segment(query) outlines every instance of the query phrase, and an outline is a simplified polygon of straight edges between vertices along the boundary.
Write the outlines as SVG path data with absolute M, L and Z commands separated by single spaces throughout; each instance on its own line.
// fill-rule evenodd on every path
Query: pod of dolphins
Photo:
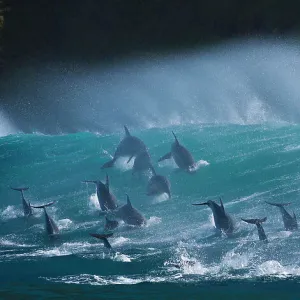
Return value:
M 135 158 L 132 170 L 132 174 L 150 171 L 152 175 L 148 182 L 146 189 L 146 195 L 151 196 L 157 196 L 166 193 L 171 199 L 171 185 L 169 180 L 165 176 L 157 174 L 151 162 L 151 158 L 148 150 L 143 141 L 136 137 L 131 135 L 127 127 L 124 126 L 125 132 L 125 136 L 118 145 L 116 150 L 112 159 L 102 165 L 101 169 L 111 168 L 120 157 L 129 157 L 127 164 L 134 158 Z M 100 209 L 105 215 L 106 221 L 103 234 L 90 233 L 91 236 L 103 241 L 105 247 L 115 253 L 107 239 L 114 234 L 110 232 L 119 226 L 119 219 L 128 225 L 141 226 L 145 225 L 147 221 L 143 214 L 133 207 L 129 197 L 126 193 L 126 204 L 119 206 L 117 199 L 110 190 L 110 183 L 107 173 L 105 183 L 99 180 L 85 180 L 81 182 L 96 184 L 96 191 Z M 220 204 L 213 200 L 202 203 L 196 203 L 191 205 L 202 206 L 208 206 L 212 212 L 215 226 L 218 231 L 230 237 L 235 230 L 235 223 L 233 218 L 226 212 L 221 198 L 219 198 Z M 174 132 L 172 131 L 175 140 L 171 146 L 171 151 L 160 158 L 158 162 L 173 158 L 179 169 L 191 173 L 196 171 L 196 164 L 193 157 L 187 148 L 180 144 Z M 10 188 L 20 192 L 23 206 L 24 217 L 29 217 L 33 215 L 33 208 L 37 209 L 44 208 L 45 222 L 45 228 L 48 235 L 53 236 L 59 234 L 59 230 L 53 219 L 47 213 L 46 208 L 56 203 L 52 202 L 42 205 L 33 205 L 24 198 L 24 191 L 29 189 L 28 187 Z M 265 201 L 266 203 L 279 208 L 282 218 L 285 230 L 294 230 L 298 229 L 297 220 L 294 211 L 292 216 L 284 207 L 291 203 L 273 203 Z M 267 217 L 259 219 L 247 219 L 241 218 L 241 220 L 247 223 L 256 225 L 258 232 L 259 239 L 263 241 L 268 242 L 265 232 L 262 225 L 267 219 Z

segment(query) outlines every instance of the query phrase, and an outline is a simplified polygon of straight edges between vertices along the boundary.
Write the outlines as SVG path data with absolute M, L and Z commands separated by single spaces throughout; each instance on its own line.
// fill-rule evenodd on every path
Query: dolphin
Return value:
M 146 224 L 146 220 L 144 216 L 136 209 L 133 207 L 131 203 L 128 195 L 126 195 L 127 197 L 127 203 L 115 211 L 114 212 L 115 216 L 120 219 L 124 221 L 126 223 L 130 225 L 141 226 Z
M 115 162 L 119 157 L 123 157 L 128 156 L 130 157 L 128 162 L 135 156 L 139 153 L 144 151 L 148 151 L 146 146 L 142 140 L 136 137 L 131 135 L 127 127 L 124 125 L 125 132 L 125 136 L 119 144 L 114 154 L 113 159 L 109 161 L 102 165 L 101 169 L 113 167 L 113 166 Z
M 96 190 L 97 196 L 101 210 L 104 211 L 116 209 L 118 205 L 117 206 L 117 201 L 115 196 L 110 192 L 109 185 L 109 178 L 107 174 L 106 175 L 106 182 L 105 184 L 100 181 L 101 180 L 95 181 L 81 181 L 87 183 L 92 183 L 96 184 Z
M 109 242 L 108 242 L 107 238 L 112 236 L 113 234 L 114 233 L 104 234 L 100 234 L 90 233 L 91 236 L 99 239 L 103 241 L 105 247 L 111 251 L 111 252 L 115 252 Z
M 105 225 L 104 230 L 108 231 L 113 230 L 118 227 L 119 224 L 118 221 L 113 220 L 109 220 L 106 215 L 105 217 L 106 221 Z
M 293 216 L 290 215 L 284 207 L 285 206 L 286 206 L 292 203 L 273 203 L 265 201 L 267 204 L 275 206 L 279 208 L 281 213 L 285 229 L 286 230 L 293 230 L 298 229 L 298 226 L 296 216 L 294 212 L 293 211 Z
M 53 219 L 49 216 L 46 210 L 46 207 L 53 205 L 55 202 L 56 201 L 48 203 L 47 204 L 38 206 L 34 206 L 32 205 L 33 208 L 42 208 L 44 209 L 45 217 L 46 230 L 49 236 L 50 235 L 54 235 L 59 233 L 59 231 L 58 227 L 55 223 Z
M 21 192 L 21 196 L 23 207 L 24 216 L 27 217 L 32 215 L 33 213 L 30 203 L 30 202 L 25 200 L 24 196 L 23 191 L 25 191 L 29 189 L 29 187 L 25 187 L 17 188 L 11 187 L 12 190 L 15 190 Z
M 189 172 L 193 171 L 195 167 L 195 162 L 190 152 L 184 146 L 180 144 L 176 136 L 172 130 L 173 137 L 174 135 L 175 140 L 171 147 L 171 152 L 168 153 L 161 157 L 161 158 L 157 161 L 160 162 L 166 159 L 170 159 L 172 157 L 179 168 Z
M 260 240 L 268 242 L 267 237 L 264 230 L 261 224 L 267 220 L 267 217 L 262 218 L 264 219 L 245 219 L 241 218 L 241 220 L 247 223 L 251 224 L 255 224 L 257 227 L 259 238 Z
M 138 153 L 134 161 L 133 169 L 132 170 L 132 174 L 139 172 L 143 172 L 148 170 L 152 170 L 153 166 L 152 165 L 150 156 L 147 150 Z M 129 158 L 128 162 L 132 159 L 130 158 Z
M 162 175 L 158 175 L 153 167 L 152 166 L 152 171 L 153 175 L 150 179 L 147 185 L 147 193 L 145 193 L 149 196 L 154 196 L 166 193 L 168 194 L 169 198 L 171 198 L 171 192 L 170 190 L 171 186 L 170 182 L 166 177 Z
M 211 200 L 208 201 L 203 203 L 197 204 L 192 204 L 195 205 L 206 205 L 210 207 L 213 213 L 214 220 L 216 228 L 222 231 L 226 234 L 229 235 L 233 233 L 234 229 L 234 222 L 231 216 L 225 212 L 224 206 L 221 197 L 220 200 L 220 205 L 218 205 L 215 201 Z

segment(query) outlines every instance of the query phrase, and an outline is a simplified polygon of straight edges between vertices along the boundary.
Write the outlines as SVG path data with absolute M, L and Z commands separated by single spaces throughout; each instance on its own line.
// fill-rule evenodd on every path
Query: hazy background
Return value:
M 124 122 L 132 127 L 147 127 L 189 123 L 234 123 L 243 124 L 265 122 L 299 122 L 300 113 L 299 94 L 299 45 L 298 38 L 300 21 L 298 13 L 300 6 L 299 1 L 253 1 L 245 4 L 237 0 L 217 1 L 161 1 L 44 1 L 37 3 L 33 1 L 11 1 L 4 16 L 5 20 L 2 32 L 2 65 L 0 87 L 0 134 L 23 132 L 59 133 L 85 131 L 109 132 L 119 130 Z

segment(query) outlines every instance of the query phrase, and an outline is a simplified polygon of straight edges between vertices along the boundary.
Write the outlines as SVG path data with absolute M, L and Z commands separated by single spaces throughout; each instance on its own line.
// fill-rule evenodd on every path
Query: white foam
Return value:
M 58 221 L 57 220 L 57 224 L 60 230 L 65 229 L 66 229 L 70 228 L 73 223 L 72 220 L 68 219 L 62 219 Z
M 131 262 L 131 258 L 128 256 L 124 254 L 120 253 L 117 252 L 114 256 L 113 259 L 115 261 L 127 262 Z
M 98 211 L 100 210 L 100 206 L 97 195 L 96 193 L 95 193 L 91 195 L 89 201 L 89 207 L 93 210 L 98 210 Z
M 147 221 L 146 227 L 147 227 L 159 224 L 160 222 L 161 224 L 161 218 L 155 216 L 151 216 Z
M 11 219 L 12 219 L 24 216 L 23 212 L 19 209 L 14 206 L 8 205 L 5 209 L 0 212 L 1 219 L 4 221 Z
M 119 246 L 127 243 L 130 239 L 129 238 L 121 237 L 123 236 L 119 237 L 118 237 L 114 239 L 111 243 L 112 246 Z

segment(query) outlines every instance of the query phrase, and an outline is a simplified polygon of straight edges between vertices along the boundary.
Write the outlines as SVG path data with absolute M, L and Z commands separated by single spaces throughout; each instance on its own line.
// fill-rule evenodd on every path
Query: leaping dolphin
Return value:
M 122 220 L 126 223 L 130 225 L 141 226 L 146 224 L 146 220 L 144 216 L 136 209 L 132 206 L 131 202 L 128 195 L 126 195 L 127 197 L 127 203 L 115 211 L 113 212 L 117 218 L 121 219 Z
M 104 244 L 104 246 L 112 252 L 115 252 L 108 241 L 107 238 L 112 236 L 113 234 L 114 233 L 104 234 L 100 234 L 90 233 L 91 236 L 96 238 L 102 240 Z
M 190 152 L 184 146 L 180 144 L 176 136 L 172 130 L 173 137 L 174 135 L 175 140 L 171 147 L 171 152 L 168 153 L 161 157 L 158 161 L 158 162 L 162 161 L 166 159 L 170 159 L 172 157 L 179 168 L 189 172 L 193 171 L 195 167 L 195 162 Z
M 114 164 L 116 160 L 120 157 L 130 156 L 129 157 L 131 158 L 129 160 L 140 152 L 147 151 L 147 147 L 146 146 L 142 140 L 136 137 L 131 135 L 127 127 L 124 125 L 125 132 L 125 136 L 119 144 L 114 154 L 113 159 L 109 161 L 102 165 L 101 169 L 113 167 Z
M 55 202 L 56 201 L 48 203 L 47 204 L 38 206 L 34 206 L 32 205 L 33 208 L 43 208 L 44 210 L 45 216 L 46 232 L 50 235 L 58 234 L 59 232 L 58 226 L 56 225 L 54 221 L 48 214 L 46 210 L 46 207 L 53 205 Z
M 234 227 L 234 222 L 231 216 L 225 212 L 224 206 L 221 197 L 220 200 L 220 205 L 218 205 L 215 201 L 211 200 L 208 201 L 203 203 L 197 204 L 192 204 L 195 205 L 206 205 L 210 207 L 212 211 L 216 228 L 222 231 L 226 234 L 228 235 L 232 234 L 235 228 Z
M 159 195 L 164 193 L 168 194 L 169 198 L 171 198 L 171 192 L 170 190 L 171 186 L 170 182 L 166 177 L 162 175 L 158 175 L 153 167 L 152 166 L 152 171 L 153 175 L 150 179 L 147 186 L 147 193 L 145 193 L 149 196 L 154 196 Z
M 132 172 L 132 174 L 139 172 L 144 172 L 150 170 L 152 170 L 153 166 L 152 165 L 150 156 L 148 150 L 138 153 L 134 161 Z M 132 158 L 133 157 L 129 158 L 128 162 L 132 159 Z
M 117 206 L 117 201 L 115 196 L 110 192 L 109 183 L 109 178 L 107 174 L 106 175 L 106 182 L 105 184 L 100 181 L 101 180 L 96 181 L 92 181 L 86 180 L 88 181 L 81 181 L 87 183 L 92 183 L 96 184 L 96 190 L 97 196 L 101 210 L 104 211 L 116 209 L 118 205 Z
M 286 206 L 292 203 L 273 203 L 266 201 L 265 201 L 267 204 L 278 207 L 280 210 L 282 217 L 285 229 L 286 230 L 294 230 L 298 229 L 298 226 L 296 216 L 294 212 L 293 211 L 293 216 L 290 215 L 284 207 L 285 206 Z
M 33 213 L 30 203 L 30 202 L 25 200 L 24 196 L 23 191 L 25 191 L 29 189 L 29 187 L 25 187 L 17 188 L 11 187 L 12 190 L 15 190 L 21 192 L 21 196 L 23 207 L 24 216 L 27 217 L 32 215 Z
M 264 230 L 261 224 L 267 220 L 267 217 L 262 218 L 264 219 L 245 219 L 241 218 L 241 220 L 247 223 L 251 224 L 255 224 L 257 227 L 259 238 L 261 240 L 268 242 L 267 237 Z

